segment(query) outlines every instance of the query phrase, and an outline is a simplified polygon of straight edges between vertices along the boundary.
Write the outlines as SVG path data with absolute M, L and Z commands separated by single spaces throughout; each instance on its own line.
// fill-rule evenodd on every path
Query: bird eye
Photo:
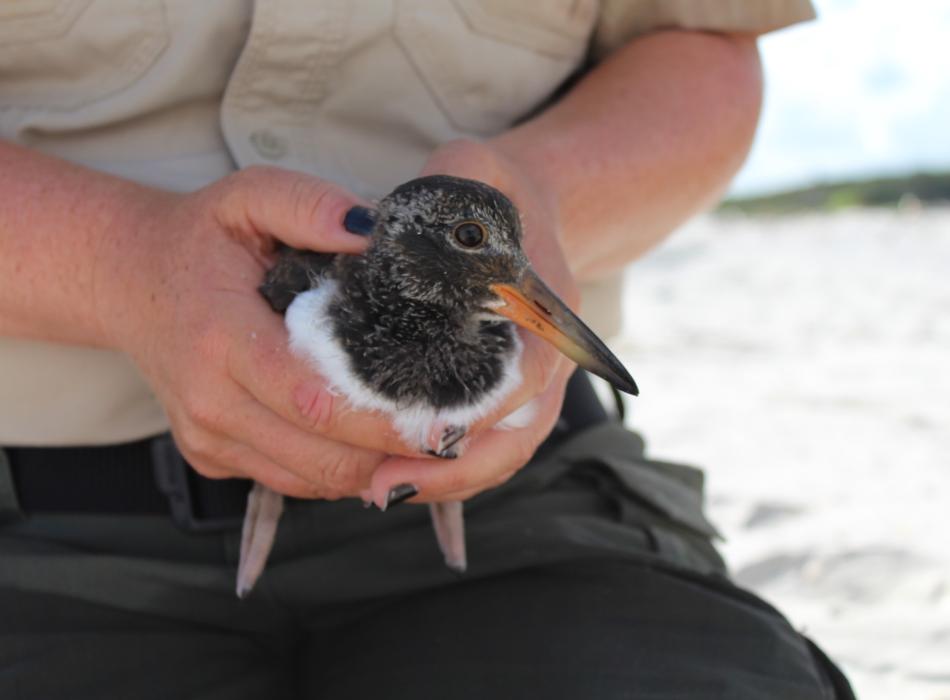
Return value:
M 484 243 L 486 236 L 484 229 L 481 225 L 473 222 L 466 222 L 456 226 L 453 233 L 456 241 L 463 247 L 472 249 L 480 246 Z

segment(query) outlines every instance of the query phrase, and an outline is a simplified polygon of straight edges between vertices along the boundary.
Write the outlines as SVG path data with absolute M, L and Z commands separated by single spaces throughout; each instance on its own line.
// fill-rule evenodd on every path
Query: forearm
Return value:
M 100 322 L 100 297 L 114 294 L 115 290 L 102 290 L 103 281 L 114 277 L 108 267 L 115 266 L 122 253 L 117 248 L 123 240 L 134 234 L 134 221 L 152 192 L 138 185 L 0 141 L 0 335 L 12 336 L 95 346 L 107 346 L 110 341 Z
M 593 70 L 558 103 L 535 118 L 493 140 L 494 145 L 528 171 L 556 200 L 562 243 L 574 273 L 580 280 L 595 278 L 617 269 L 655 244 L 691 215 L 716 201 L 744 159 L 753 138 L 761 99 L 761 72 L 754 39 L 669 30 L 633 41 Z

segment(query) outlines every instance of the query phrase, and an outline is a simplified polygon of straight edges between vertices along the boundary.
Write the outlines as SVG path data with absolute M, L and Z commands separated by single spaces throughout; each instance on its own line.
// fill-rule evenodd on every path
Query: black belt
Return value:
M 168 433 L 152 438 L 110 446 L 47 448 L 5 448 L 9 461 L 18 503 L 23 513 L 91 513 L 168 515 L 184 530 L 203 532 L 229 530 L 240 525 L 251 481 L 243 479 L 213 480 L 197 474 L 182 457 Z
M 5 447 L 20 508 L 25 514 L 42 513 L 160 514 L 169 515 L 178 526 L 190 532 L 218 532 L 240 527 L 251 482 L 243 479 L 212 480 L 200 475 L 185 462 L 168 433 L 157 437 L 116 445 L 89 447 L 37 448 Z M 584 373 L 577 371 L 570 379 L 558 425 L 538 451 L 546 449 L 573 433 L 609 419 Z

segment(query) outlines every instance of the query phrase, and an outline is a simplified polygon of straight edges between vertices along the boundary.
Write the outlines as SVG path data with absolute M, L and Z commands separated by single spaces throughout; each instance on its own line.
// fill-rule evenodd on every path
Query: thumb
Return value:
M 348 212 L 354 207 L 367 207 L 365 202 L 335 183 L 302 173 L 267 166 L 252 166 L 236 173 L 220 184 L 223 188 L 216 210 L 217 220 L 227 228 L 249 234 L 268 234 L 293 247 L 324 252 L 360 253 L 369 244 L 365 235 L 371 232 L 364 227 L 350 227 L 350 230 L 362 230 L 360 235 L 348 232 L 343 223 Z

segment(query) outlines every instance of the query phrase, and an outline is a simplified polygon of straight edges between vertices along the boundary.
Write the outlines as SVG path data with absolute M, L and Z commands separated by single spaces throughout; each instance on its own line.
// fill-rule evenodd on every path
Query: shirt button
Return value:
M 262 157 L 269 160 L 278 160 L 284 157 L 287 153 L 287 144 L 284 138 L 268 130 L 256 130 L 250 134 L 249 139 L 255 151 Z

